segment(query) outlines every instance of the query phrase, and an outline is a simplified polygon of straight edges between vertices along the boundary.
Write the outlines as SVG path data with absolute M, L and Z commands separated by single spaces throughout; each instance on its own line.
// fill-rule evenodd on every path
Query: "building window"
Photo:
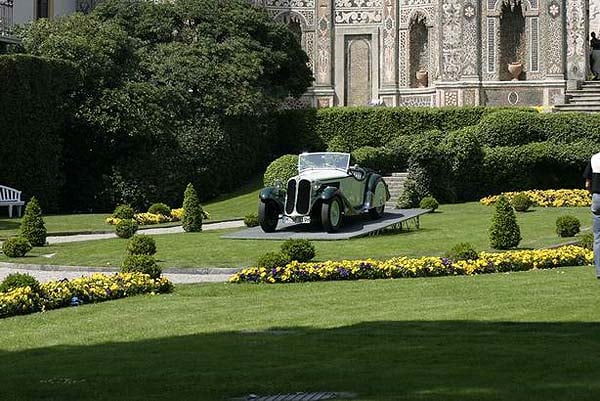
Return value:
M 36 0 L 36 19 L 43 18 L 49 18 L 50 14 L 50 0 Z

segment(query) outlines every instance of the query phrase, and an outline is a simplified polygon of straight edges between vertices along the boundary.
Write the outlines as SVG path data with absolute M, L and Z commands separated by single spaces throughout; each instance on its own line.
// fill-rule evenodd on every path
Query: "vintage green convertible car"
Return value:
M 276 231 L 277 224 L 281 220 L 285 223 L 320 223 L 326 232 L 337 232 L 342 225 L 343 217 L 365 213 L 376 219 L 383 215 L 386 202 L 390 197 L 387 185 L 379 174 L 356 165 L 350 167 L 350 153 L 324 152 L 320 153 L 304 153 L 299 156 L 298 175 L 289 179 L 285 190 L 281 182 L 273 187 L 266 187 L 260 192 L 259 213 L 259 224 L 266 233 Z

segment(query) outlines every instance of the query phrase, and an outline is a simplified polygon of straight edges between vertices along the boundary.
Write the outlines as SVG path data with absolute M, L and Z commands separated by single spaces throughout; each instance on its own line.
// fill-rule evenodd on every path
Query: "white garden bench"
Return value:
M 0 185 L 0 206 L 8 206 L 9 217 L 12 217 L 12 210 L 13 206 L 17 206 L 18 215 L 21 216 L 21 207 L 26 203 L 21 200 L 21 191 L 16 190 L 12 188 Z

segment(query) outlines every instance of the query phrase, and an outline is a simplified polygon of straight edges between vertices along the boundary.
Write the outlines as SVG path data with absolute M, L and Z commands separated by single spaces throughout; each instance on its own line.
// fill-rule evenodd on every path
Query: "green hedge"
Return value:
M 63 142 L 62 134 L 72 106 L 69 95 L 78 84 L 79 77 L 71 63 L 57 60 L 21 55 L 1 55 L 0 60 L 0 102 L 2 109 L 0 116 L 0 156 L 1 163 L 0 174 L 0 183 L 21 190 L 26 198 L 36 195 L 45 210 L 54 211 L 59 207 L 61 190 L 64 180 L 62 165 Z

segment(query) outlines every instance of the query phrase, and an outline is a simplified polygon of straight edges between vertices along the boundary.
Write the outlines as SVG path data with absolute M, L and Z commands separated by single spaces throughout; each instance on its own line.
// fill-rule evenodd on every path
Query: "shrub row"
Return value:
M 72 280 L 51 281 L 40 285 L 38 291 L 28 286 L 16 288 L 0 294 L 0 318 L 60 308 L 73 304 L 94 303 L 146 293 L 167 293 L 172 291 L 173 287 L 172 283 L 164 277 L 153 279 L 148 275 L 139 273 L 118 273 L 111 276 L 97 274 Z
M 0 55 L 0 104 L 3 105 L 0 115 L 0 157 L 2 164 L 0 171 L 0 183 L 22 190 L 25 199 L 35 194 L 47 211 L 56 211 L 60 204 L 61 190 L 65 178 L 62 167 L 63 147 L 63 132 L 69 111 L 73 108 L 69 94 L 78 84 L 79 78 L 72 64 L 64 61 L 21 55 Z
M 508 147 L 483 147 L 470 129 L 464 129 L 450 135 L 439 144 L 422 137 L 415 141 L 409 163 L 409 180 L 405 185 L 405 192 L 403 196 L 403 207 L 415 207 L 424 196 L 431 195 L 443 203 L 465 200 L 475 200 L 487 194 L 495 194 L 511 191 L 519 191 L 537 188 L 581 188 L 583 184 L 581 174 L 591 155 L 600 149 L 600 143 L 582 142 L 563 144 L 548 141 Z
M 531 200 L 533 206 L 544 207 L 584 207 L 591 206 L 591 198 L 587 190 L 579 189 L 558 189 L 556 190 L 531 190 L 519 192 L 505 192 L 501 194 L 507 197 L 512 203 L 517 196 L 524 195 Z M 480 204 L 487 206 L 494 205 L 500 195 L 493 195 L 480 199 Z
M 463 260 L 453 261 L 447 258 L 431 257 L 414 258 L 400 257 L 382 261 L 369 259 L 365 260 L 328 261 L 319 263 L 302 263 L 294 261 L 284 266 L 269 269 L 256 267 L 245 269 L 230 278 L 230 282 L 235 283 L 249 282 L 254 283 L 284 283 L 318 281 L 370 279 L 402 278 L 459 275 L 473 275 L 477 274 L 554 268 L 564 266 L 573 266 L 588 265 L 593 262 L 593 252 L 577 246 L 567 246 L 555 249 L 510 251 L 502 253 L 493 253 L 481 252 L 476 260 Z

